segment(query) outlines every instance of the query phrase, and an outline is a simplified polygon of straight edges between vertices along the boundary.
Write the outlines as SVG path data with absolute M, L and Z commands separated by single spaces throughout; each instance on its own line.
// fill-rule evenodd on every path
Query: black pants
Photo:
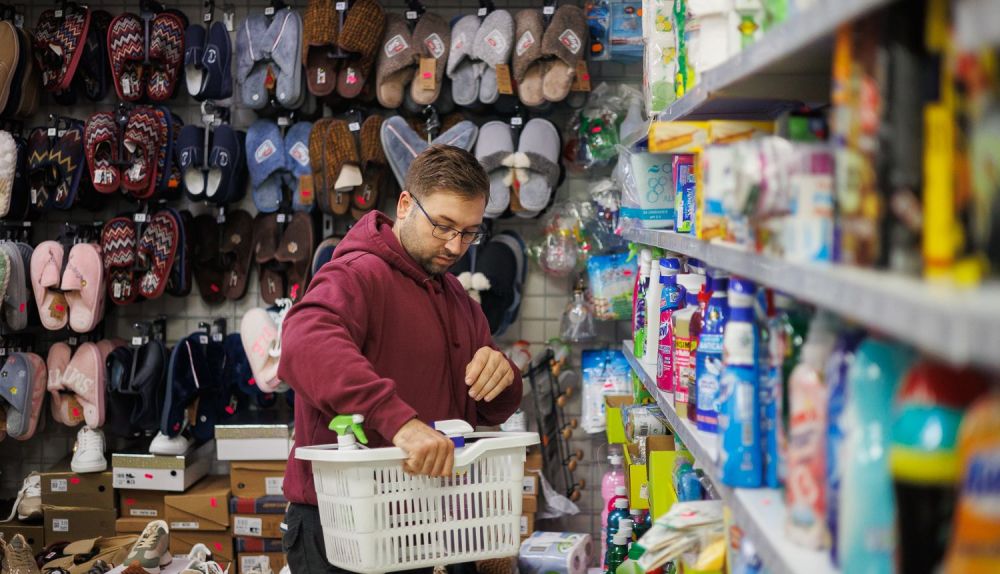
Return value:
M 282 545 L 292 574 L 341 574 L 350 572 L 331 565 L 327 560 L 321 522 L 317 506 L 293 503 L 288 506 L 284 521 L 287 528 L 283 535 Z M 447 567 L 449 574 L 476 574 L 475 564 L 459 564 Z M 431 574 L 434 568 L 426 568 L 402 572 L 398 574 Z

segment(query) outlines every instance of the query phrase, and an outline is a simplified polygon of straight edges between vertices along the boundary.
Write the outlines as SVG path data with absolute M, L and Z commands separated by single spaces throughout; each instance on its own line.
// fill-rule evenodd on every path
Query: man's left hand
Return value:
M 501 392 L 512 384 L 514 379 L 513 369 L 503 353 L 488 347 L 482 347 L 476 353 L 472 361 L 467 365 L 465 383 L 470 387 L 469 396 L 477 401 L 484 400 L 489 402 L 498 396 Z

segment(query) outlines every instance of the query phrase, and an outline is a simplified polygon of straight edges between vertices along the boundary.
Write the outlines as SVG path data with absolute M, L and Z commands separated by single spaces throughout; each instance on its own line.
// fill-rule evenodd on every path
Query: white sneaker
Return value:
M 40 475 L 36 472 L 32 472 L 23 481 L 22 487 L 18 493 L 14 504 L 8 517 L 0 523 L 12 521 L 16 515 L 19 520 L 26 520 L 34 518 L 38 518 L 42 516 L 42 511 L 40 495 L 41 493 L 41 486 Z
M 227 571 L 214 561 L 201 561 L 195 560 L 186 566 L 184 570 L 182 570 L 180 574 L 226 574 Z
M 193 443 L 192 439 L 186 438 L 182 433 L 172 438 L 160 432 L 158 432 L 149 446 L 149 453 L 156 455 L 168 455 L 179 456 L 185 454 Z
M 279 573 L 280 574 L 291 574 L 291 572 L 290 567 L 286 564 L 287 565 L 283 566 Z
M 203 562 L 210 561 L 213 556 L 211 551 L 205 544 L 197 543 L 188 551 L 187 556 L 188 559 L 194 562 Z
M 105 448 L 105 440 L 103 432 L 99 429 L 95 429 L 85 426 L 79 431 L 71 466 L 72 471 L 78 473 L 101 472 L 107 470 L 107 461 L 104 456 Z

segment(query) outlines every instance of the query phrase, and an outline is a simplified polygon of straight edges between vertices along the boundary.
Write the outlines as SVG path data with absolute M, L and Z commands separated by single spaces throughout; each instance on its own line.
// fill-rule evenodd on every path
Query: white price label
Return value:
M 131 343 L 134 346 L 140 346 L 144 344 L 144 338 L 142 337 L 137 336 L 132 338 Z
M 215 120 L 215 115 L 213 114 L 207 114 L 203 115 L 203 123 L 208 124 L 212 124 Z
M 22 29 L 24 24 L 24 16 L 20 14 L 16 14 L 14 20 L 15 26 L 20 29 Z
M 243 516 L 236 516 L 234 522 L 234 527 L 233 534 L 239 536 L 254 536 L 258 537 L 262 535 L 262 519 L 253 517 Z
M 555 7 L 553 6 L 547 6 L 543 7 L 543 15 L 549 16 L 553 15 L 555 11 Z
M 210 12 L 206 12 L 203 16 L 203 21 L 207 23 L 211 21 L 212 19 L 212 15 Z
M 78 343 L 78 338 L 75 336 L 73 336 L 68 338 L 67 343 L 71 346 L 76 346 Z
M 270 570 L 270 562 L 268 556 L 240 556 L 240 572 L 249 572 L 255 569 L 255 568 L 261 571 L 266 571 Z
M 286 127 L 290 125 L 290 118 L 286 116 L 282 116 L 277 118 L 277 125 L 280 127 Z
M 57 518 L 52 520 L 52 530 L 55 532 L 69 532 L 69 519 L 61 518 Z
M 482 8 L 479 8 L 477 13 L 479 17 L 484 17 L 488 15 L 488 9 L 484 7 L 480 7 Z
M 275 477 L 265 477 L 265 491 L 267 495 L 283 495 L 283 476 L 279 476 Z
M 200 530 L 200 522 L 170 522 L 170 529 L 185 530 Z
M 220 343 L 224 341 L 224 336 L 220 333 L 216 333 L 212 335 L 212 340 L 215 342 Z
M 273 16 L 275 13 L 275 8 L 272 6 L 267 6 L 269 7 L 265 7 L 264 12 L 265 16 Z
M 221 214 L 218 214 L 216 219 L 218 224 L 224 224 L 226 221 L 226 217 L 224 213 L 219 213 Z
M 406 19 L 412 21 L 416 21 L 419 17 L 419 15 L 417 11 L 415 11 L 409 10 L 411 11 L 406 11 Z
M 154 509 L 130 509 L 130 515 L 134 517 L 143 517 L 154 518 L 158 517 L 158 511 Z
M 232 12 L 224 12 L 224 20 L 226 28 L 228 32 L 235 32 L 234 15 Z
M 347 2 L 340 1 L 342 2 L 336 2 L 336 10 L 342 12 L 347 10 Z
M 356 132 L 360 131 L 361 127 L 359 123 L 357 122 L 351 122 L 349 125 L 349 130 L 352 132 Z
M 50 479 L 50 491 L 53 492 L 63 492 L 63 493 L 68 491 L 68 481 L 65 479 Z
M 137 213 L 135 214 L 134 215 L 134 221 L 137 223 L 143 223 L 147 222 L 148 218 L 148 215 L 144 213 Z
M 519 116 L 518 116 L 511 117 L 510 122 L 511 126 L 519 126 L 523 125 L 523 118 Z
M 47 135 L 50 137 L 55 137 L 57 134 L 57 129 L 53 127 L 49 127 L 47 131 Z
M 528 534 L 528 517 L 523 515 L 520 518 L 520 533 L 523 537 Z
M 649 500 L 649 490 L 648 483 L 644 483 L 640 488 L 639 497 L 644 500 Z
M 287 220 L 287 215 L 283 213 L 279 213 L 276 217 L 277 222 L 280 223 L 285 223 Z
M 137 484 L 134 475 L 125 471 L 118 471 L 114 473 L 113 482 L 113 488 L 126 488 L 133 487 Z
M 27 228 L 31 228 L 32 224 L 32 222 L 28 221 L 26 221 L 22 223 L 22 227 Z
M 58 9 L 54 11 L 54 17 L 57 18 L 62 18 L 64 14 L 63 10 L 62 9 Z
M 209 342 L 209 337 L 206 335 L 203 335 L 199 336 L 199 343 L 203 345 L 207 345 Z

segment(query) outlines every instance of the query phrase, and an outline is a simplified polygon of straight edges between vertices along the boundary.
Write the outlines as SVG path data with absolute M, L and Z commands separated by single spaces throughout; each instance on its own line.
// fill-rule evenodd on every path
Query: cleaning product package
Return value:
M 660 303 L 658 317 L 658 344 L 656 348 L 657 360 L 656 359 L 657 388 L 669 393 L 675 392 L 674 383 L 674 364 L 673 359 L 674 341 L 674 334 L 672 318 L 673 314 L 680 306 L 681 291 L 677 283 L 677 277 L 681 268 L 681 261 L 676 257 L 666 257 L 659 260 Z
M 672 315 L 673 327 L 674 406 L 678 416 L 696 422 L 696 363 L 698 338 L 700 335 L 702 320 L 699 297 L 703 295 L 705 276 L 689 273 L 678 275 L 678 282 L 684 292 L 685 306 Z
M 833 561 L 845 572 L 861 571 L 876 574 L 890 574 L 894 571 L 895 539 L 894 534 L 895 502 L 887 457 L 892 398 L 900 382 L 915 359 L 915 354 L 904 346 L 871 336 L 857 347 L 853 362 L 848 369 L 845 407 L 841 427 L 846 433 L 843 438 L 842 472 L 839 491 L 839 505 L 831 502 L 830 513 L 838 515 L 830 523 L 833 540 Z
M 623 189 L 621 215 L 624 225 L 637 226 L 648 229 L 664 229 L 673 227 L 675 218 L 675 189 L 672 174 L 672 158 L 668 155 L 643 151 L 632 151 L 623 146 L 618 146 L 619 158 L 616 170 L 616 176 L 621 182 Z
M 694 229 L 696 205 L 696 181 L 694 171 L 695 156 L 688 154 L 680 154 L 673 157 L 673 174 L 675 189 L 675 231 L 679 233 L 692 233 Z
M 583 377 L 583 389 L 581 426 L 587 434 L 603 433 L 606 428 L 606 411 L 605 396 L 629 394 L 629 378 L 632 370 L 626 358 L 621 350 L 606 350 L 586 349 L 581 352 L 581 366 Z
M 661 293 L 665 286 L 660 280 L 661 266 L 660 262 L 661 250 L 653 249 L 649 272 L 649 284 L 646 290 L 646 300 L 645 304 L 646 314 L 645 322 L 646 322 L 644 342 L 645 348 L 641 355 L 643 364 L 655 368 L 660 361 L 659 352 L 659 330 L 661 310 Z
M 629 0 L 610 0 L 610 25 L 609 36 L 611 57 L 615 61 L 628 63 L 642 60 L 644 52 L 642 17 L 642 2 Z
M 600 255 L 592 255 L 587 260 L 587 276 L 591 297 L 592 310 L 594 318 L 604 321 L 615 320 L 628 320 L 638 274 L 635 259 L 630 260 L 627 252 Z
M 765 470 L 765 485 L 771 488 L 777 488 L 783 485 L 787 474 L 788 416 L 789 411 L 787 386 L 791 372 L 797 366 L 809 323 L 808 313 L 788 296 L 775 291 L 773 299 L 774 316 L 768 320 L 769 359 L 773 371 L 762 386 L 762 399 L 763 419 L 762 423 Z
M 724 335 L 724 368 L 717 400 L 718 405 L 719 461 L 722 482 L 732 487 L 755 488 L 761 486 L 763 475 L 760 424 L 759 389 L 760 377 L 758 361 L 760 340 L 754 309 L 756 287 L 753 282 L 740 278 L 732 278 L 729 283 L 728 292 L 729 316 Z
M 712 270 L 710 274 L 711 295 L 702 318 L 702 328 L 698 341 L 698 351 L 696 357 L 696 389 L 697 429 L 713 433 L 717 431 L 718 423 L 717 403 L 720 380 L 723 373 L 723 337 L 729 314 L 728 301 L 728 276 L 724 271 Z

